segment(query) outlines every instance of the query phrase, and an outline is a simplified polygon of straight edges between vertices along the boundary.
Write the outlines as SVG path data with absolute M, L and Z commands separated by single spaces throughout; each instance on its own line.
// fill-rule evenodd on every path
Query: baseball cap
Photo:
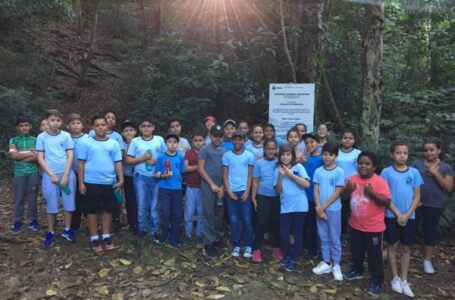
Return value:
M 232 137 L 232 138 L 237 137 L 241 137 L 243 140 L 245 137 L 245 135 L 243 134 L 244 133 L 238 130 L 237 130 L 233 132 Z
M 307 140 L 305 139 L 310 138 L 317 141 L 318 142 L 320 142 L 319 136 L 313 133 L 307 133 L 303 135 L 302 136 L 302 140 Z
M 126 120 L 124 120 L 121 124 L 121 128 L 122 130 L 127 127 L 131 127 L 135 128 L 136 127 L 134 122 L 128 119 Z
M 227 126 L 228 124 L 232 124 L 235 128 L 236 127 L 236 123 L 235 121 L 231 119 L 227 119 L 223 124 L 223 128 Z
M 223 134 L 223 129 L 221 125 L 217 124 L 213 126 L 212 126 L 210 130 L 210 134 L 213 135 L 219 134 Z
M 210 115 L 208 117 L 207 115 L 204 119 L 204 123 L 208 121 L 209 120 L 214 121 L 212 122 L 216 123 L 216 118 L 214 116 Z

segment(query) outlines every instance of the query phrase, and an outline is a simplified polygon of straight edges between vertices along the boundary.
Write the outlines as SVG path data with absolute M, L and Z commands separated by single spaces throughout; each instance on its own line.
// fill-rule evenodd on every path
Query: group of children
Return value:
M 322 123 L 315 133 L 307 133 L 305 124 L 297 124 L 287 132 L 285 143 L 281 145 L 276 138 L 273 124 L 248 126 L 247 122 L 228 119 L 220 126 L 212 115 L 204 119 L 206 133 L 193 133 L 190 144 L 182 135 L 182 126 L 179 120 L 169 120 L 169 132 L 163 137 L 156 135 L 154 121 L 145 117 L 136 124 L 128 120 L 121 124 L 121 135 L 115 131 L 116 114 L 110 111 L 92 118 L 90 133 L 85 134 L 81 115 L 71 114 L 68 118 L 68 133 L 62 130 L 62 115 L 56 110 L 48 110 L 37 139 L 31 135 L 32 121 L 24 116 L 18 116 L 16 124 L 19 136 L 10 139 L 9 152 L 14 164 L 13 192 L 14 198 L 14 219 L 13 232 L 21 232 L 24 202 L 28 202 L 29 229 L 40 231 L 36 213 L 36 199 L 40 180 L 46 204 L 48 225 L 42 245 L 49 248 L 55 241 L 55 225 L 61 197 L 64 218 L 62 237 L 71 242 L 77 240 L 73 231 L 79 229 L 82 215 L 86 218 L 92 251 L 96 253 L 115 250 L 111 235 L 112 222 L 118 225 L 124 198 L 129 229 L 140 237 L 148 235 L 158 244 L 166 243 L 173 249 L 180 249 L 180 232 L 182 217 L 184 221 L 184 246 L 192 243 L 194 213 L 197 213 L 196 240 L 203 245 L 205 256 L 216 259 L 221 249 L 226 249 L 224 218 L 226 209 L 232 244 L 232 257 L 244 256 L 256 263 L 262 263 L 264 233 L 272 234 L 272 254 L 287 271 L 294 271 L 304 248 L 309 260 L 321 255 L 322 260 L 312 271 L 316 274 L 332 273 L 335 280 L 363 278 L 363 259 L 367 252 L 371 281 L 368 292 L 375 295 L 380 293 L 384 279 L 382 252 L 383 232 L 392 274 L 391 288 L 396 292 L 414 297 L 407 279 L 410 259 L 410 246 L 415 242 L 416 210 L 422 215 L 425 248 L 423 266 L 426 273 L 435 273 L 431 261 L 443 205 L 443 194 L 453 189 L 454 169 L 442 161 L 440 144 L 434 140 L 424 144 L 425 160 L 415 162 L 412 168 L 407 165 L 409 146 L 403 141 L 393 141 L 390 151 L 392 165 L 379 172 L 379 160 L 374 153 L 355 149 L 356 137 L 352 130 L 342 131 L 340 147 L 328 141 L 329 129 Z M 340 266 L 342 251 L 342 237 L 350 234 L 352 267 L 343 275 Z M 396 254 L 399 248 L 401 268 L 398 272 Z

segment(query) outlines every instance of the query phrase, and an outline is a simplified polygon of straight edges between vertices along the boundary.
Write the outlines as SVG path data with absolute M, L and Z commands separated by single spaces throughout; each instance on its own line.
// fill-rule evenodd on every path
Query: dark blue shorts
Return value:
M 443 208 L 437 208 L 424 206 L 420 206 L 416 211 L 416 217 L 418 220 L 422 220 L 422 226 L 424 238 L 424 245 L 433 247 L 437 245 L 438 239 L 438 234 L 439 222 L 443 214 Z
M 114 213 L 116 206 L 116 202 L 114 192 L 112 185 L 96 184 L 85 183 L 87 191 L 86 197 L 83 198 L 81 202 L 81 211 L 87 214 L 97 214 L 103 212 Z
M 386 230 L 384 235 L 384 239 L 389 245 L 393 245 L 399 242 L 404 245 L 409 246 L 415 243 L 415 239 L 416 223 L 414 219 L 409 219 L 405 226 L 398 225 L 396 218 L 385 218 Z

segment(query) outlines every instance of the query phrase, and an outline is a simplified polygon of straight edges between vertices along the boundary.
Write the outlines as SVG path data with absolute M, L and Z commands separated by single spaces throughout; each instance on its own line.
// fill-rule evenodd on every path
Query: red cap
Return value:
M 208 115 L 210 116 L 206 116 L 204 119 L 204 123 L 210 120 L 214 122 L 215 124 L 216 122 L 216 118 L 214 116 Z

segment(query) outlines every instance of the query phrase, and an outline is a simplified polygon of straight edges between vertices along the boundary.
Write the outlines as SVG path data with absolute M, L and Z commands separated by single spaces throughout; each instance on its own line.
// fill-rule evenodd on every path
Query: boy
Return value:
M 158 239 L 157 234 L 159 221 L 158 202 L 158 191 L 157 180 L 155 177 L 155 166 L 157 158 L 166 151 L 164 140 L 161 136 L 154 135 L 155 125 L 151 119 L 145 117 L 140 121 L 139 126 L 140 136 L 133 139 L 129 146 L 126 158 L 126 163 L 134 167 L 134 182 L 138 211 L 138 231 L 139 236 L 143 236 L 148 232 L 156 240 Z
M 216 248 L 225 248 L 225 243 L 223 240 L 223 228 L 224 206 L 223 200 L 224 194 L 223 179 L 222 172 L 223 172 L 221 160 L 223 155 L 227 150 L 221 147 L 221 142 L 223 134 L 223 128 L 219 125 L 213 125 L 210 130 L 211 143 L 202 148 L 199 152 L 198 167 L 198 171 L 202 179 L 201 183 L 202 201 L 202 223 L 204 239 L 204 254 L 209 258 L 214 260 L 217 256 L 217 252 Z
M 137 222 L 137 209 L 136 194 L 134 188 L 134 167 L 126 163 L 126 158 L 123 161 L 124 183 L 125 205 L 127 216 L 127 220 L 129 229 L 132 233 L 136 234 L 138 233 Z M 124 149 L 123 153 L 127 153 L 129 146 L 136 135 L 136 128 L 134 123 L 129 120 L 125 120 L 121 125 L 122 131 L 122 135 L 124 139 Z
M 79 162 L 78 167 L 79 192 L 87 197 L 82 199 L 82 209 L 87 216 L 88 226 L 92 250 L 96 255 L 104 250 L 100 242 L 97 229 L 98 223 L 98 214 L 101 213 L 102 233 L 102 242 L 106 251 L 111 251 L 115 249 L 110 236 L 110 228 L 112 220 L 112 214 L 116 207 L 116 202 L 114 191 L 118 192 L 123 184 L 123 175 L 121 151 L 120 147 L 117 142 L 107 137 L 108 124 L 102 115 L 93 117 L 92 124 L 95 135 L 79 146 L 78 155 Z
M 324 166 L 317 168 L 313 176 L 314 188 L 314 196 L 315 208 L 317 215 L 317 229 L 321 245 L 322 261 L 311 271 L 318 275 L 332 272 L 335 281 L 339 281 L 343 280 L 340 264 L 342 252 L 341 247 L 341 204 L 339 196 L 345 181 L 345 172 L 335 164 L 338 153 L 338 147 L 332 144 L 328 143 L 322 147 L 322 157 L 324 162 Z
M 232 136 L 232 134 L 236 129 L 236 123 L 233 119 L 229 119 L 224 122 L 223 127 L 223 139 L 221 145 L 226 151 L 230 151 L 233 150 L 233 145 L 231 140 Z
M 9 158 L 14 161 L 14 176 L 12 180 L 12 184 L 14 204 L 14 216 L 13 225 L 11 229 L 13 233 L 17 233 L 21 230 L 23 223 L 22 223 L 25 201 L 27 201 L 28 211 L 29 228 L 34 231 L 38 231 L 41 227 L 37 220 L 37 196 L 39 181 L 37 161 L 37 155 L 35 150 L 36 138 L 30 135 L 32 127 L 32 121 L 28 116 L 19 115 L 16 120 L 16 129 L 19 135 L 9 140 Z
M 185 153 L 184 160 L 185 158 L 185 165 L 187 174 L 186 181 L 187 185 L 186 190 L 184 219 L 185 219 L 185 232 L 186 236 L 185 243 L 189 244 L 191 239 L 193 224 L 193 218 L 195 210 L 197 211 L 197 220 L 196 235 L 198 243 L 202 241 L 202 204 L 201 183 L 201 179 L 197 169 L 199 151 L 204 144 L 204 135 L 201 133 L 194 133 L 192 139 L 193 148 Z
M 48 129 L 48 125 L 47 120 L 48 119 L 44 118 L 40 120 L 40 126 L 39 128 L 40 132 L 43 132 L 47 130 Z
M 415 233 L 416 225 L 414 213 L 420 202 L 420 187 L 423 183 L 421 176 L 417 169 L 407 166 L 408 152 L 408 146 L 405 142 L 397 140 L 392 143 L 390 150 L 393 165 L 386 168 L 381 172 L 381 176 L 388 184 L 390 188 L 392 204 L 391 209 L 386 211 L 385 216 L 386 229 L 384 237 L 388 244 L 388 258 L 393 278 L 391 282 L 391 287 L 393 291 L 411 297 L 415 297 L 407 280 L 410 260 L 410 247 L 415 241 Z M 398 276 L 398 270 L 396 256 L 397 249 L 400 242 L 401 277 Z
M 307 258 L 312 259 L 318 255 L 318 240 L 316 222 L 316 215 L 314 197 L 314 192 L 313 194 L 314 186 L 313 177 L 315 170 L 323 165 L 322 157 L 319 151 L 319 137 L 313 133 L 303 134 L 302 138 L 305 143 L 307 156 L 306 161 L 303 165 L 310 179 L 310 187 L 304 191 L 306 191 L 309 204 L 309 209 L 305 221 L 303 238 L 304 248 L 308 251 Z
M 78 161 L 77 152 L 81 144 L 90 138 L 87 134 L 83 132 L 83 126 L 82 119 L 80 115 L 75 113 L 71 113 L 68 118 L 68 129 L 74 144 L 74 151 L 73 158 L 72 169 L 75 174 L 76 178 L 76 186 L 79 186 L 77 173 L 78 171 Z M 77 230 L 80 228 L 81 218 L 81 200 L 84 196 L 79 191 L 79 189 L 76 189 L 75 196 L 75 211 L 73 212 L 71 226 L 72 230 Z
M 227 197 L 226 203 L 230 220 L 230 225 L 232 236 L 233 251 L 230 256 L 237 257 L 240 255 L 241 247 L 241 242 L 240 221 L 242 224 L 246 246 L 244 250 L 243 257 L 248 258 L 252 257 L 253 236 L 252 213 L 253 213 L 252 204 L 250 197 L 250 192 L 252 180 L 252 173 L 255 160 L 254 156 L 251 152 L 244 150 L 245 135 L 239 131 L 235 131 L 232 135 L 232 140 L 234 149 L 225 153 L 222 158 L 223 170 L 223 183 L 226 189 Z
M 168 129 L 169 133 L 176 134 L 179 138 L 179 142 L 177 150 L 178 153 L 183 156 L 187 151 L 191 149 L 191 146 L 187 139 L 183 137 L 181 137 L 182 130 L 182 126 L 180 121 L 176 119 L 171 119 L 168 123 Z
M 74 144 L 71 138 L 70 134 L 60 129 L 62 125 L 62 116 L 58 110 L 53 109 L 46 111 L 46 117 L 48 125 L 48 129 L 37 137 L 36 150 L 38 153 L 38 162 L 42 170 L 42 188 L 47 208 L 48 230 L 43 241 L 44 247 L 50 247 L 54 242 L 55 235 L 54 230 L 56 215 L 58 211 L 59 198 L 61 194 L 63 204 L 64 216 L 64 228 L 62 237 L 68 241 L 75 242 L 75 236 L 71 226 L 71 221 L 72 213 L 75 209 L 75 205 L 74 201 L 75 197 L 76 179 L 72 167 L 73 154 Z
M 169 246 L 176 250 L 180 250 L 178 243 L 179 232 L 182 210 L 182 175 L 185 171 L 185 163 L 183 157 L 177 153 L 177 149 L 179 142 L 179 137 L 175 134 L 170 133 L 165 137 L 165 141 L 167 149 L 165 153 L 158 157 L 156 164 L 155 176 L 158 180 L 159 194 L 158 194 L 160 205 L 161 221 L 160 225 L 161 231 L 161 235 L 157 243 L 162 245 L 169 237 Z

